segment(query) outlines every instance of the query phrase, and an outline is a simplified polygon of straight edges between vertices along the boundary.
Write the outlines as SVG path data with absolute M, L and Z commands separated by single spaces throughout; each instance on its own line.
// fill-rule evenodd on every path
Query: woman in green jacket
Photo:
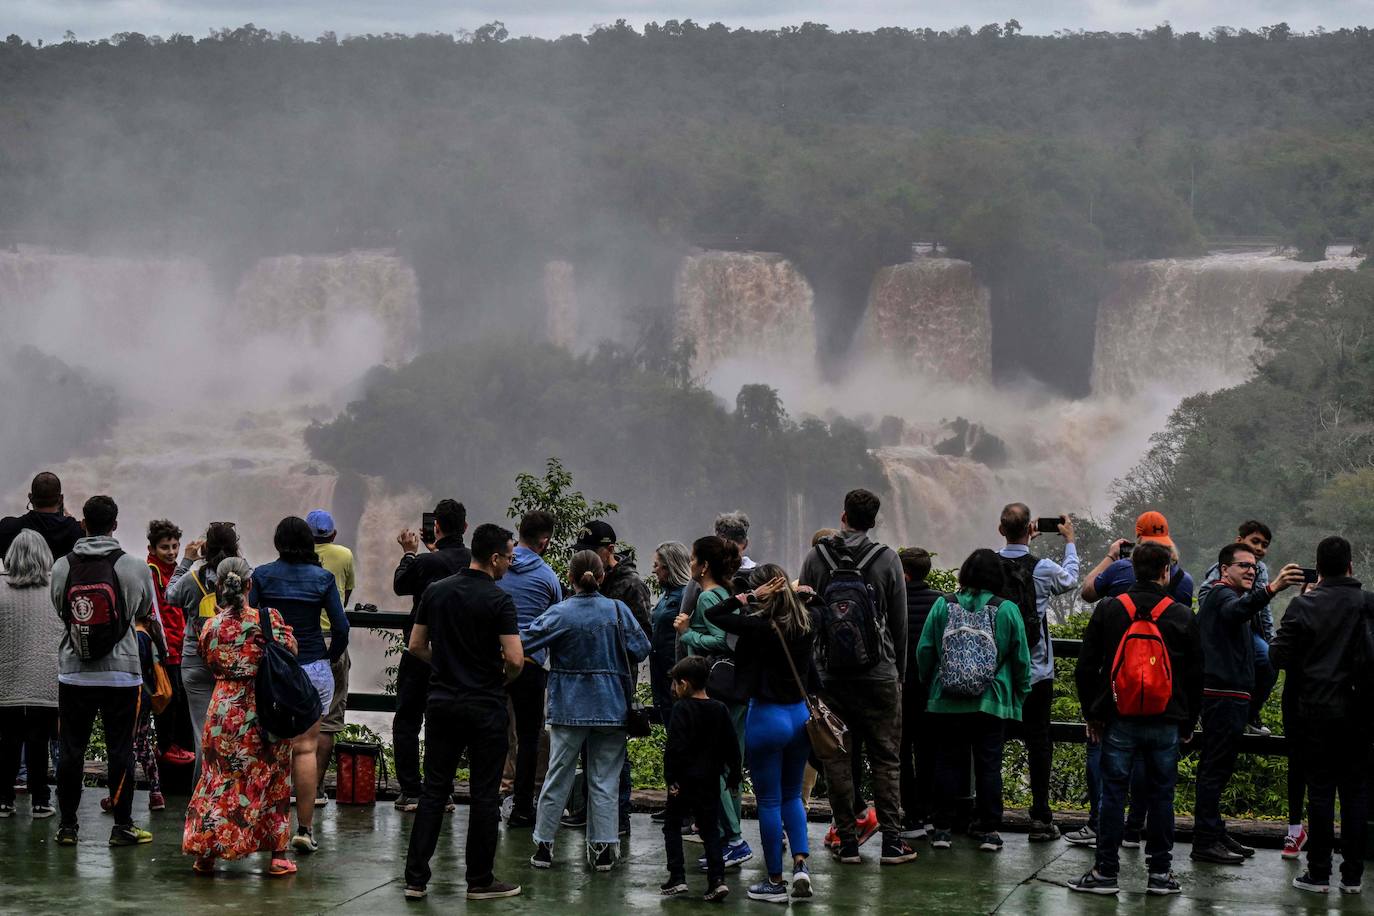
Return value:
M 937 739 L 933 848 L 950 848 L 954 806 L 973 755 L 981 851 L 996 852 L 1002 849 L 1000 830 L 1003 806 L 1001 772 L 1005 721 L 1020 721 L 1022 705 L 1030 691 L 1031 665 L 1024 627 L 1017 604 L 996 596 L 1005 591 L 1002 561 L 993 550 L 981 549 L 968 556 L 959 572 L 959 590 L 952 600 L 941 597 L 932 608 L 921 635 L 916 658 L 922 682 L 931 684 L 927 710 Z

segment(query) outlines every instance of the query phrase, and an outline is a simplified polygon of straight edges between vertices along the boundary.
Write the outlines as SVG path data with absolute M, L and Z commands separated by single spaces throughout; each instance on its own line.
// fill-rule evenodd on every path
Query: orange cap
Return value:
M 1168 522 L 1164 515 L 1157 511 L 1152 510 L 1144 513 L 1139 516 L 1136 523 L 1136 536 L 1138 542 L 1155 542 L 1174 548 L 1174 543 L 1170 536 Z

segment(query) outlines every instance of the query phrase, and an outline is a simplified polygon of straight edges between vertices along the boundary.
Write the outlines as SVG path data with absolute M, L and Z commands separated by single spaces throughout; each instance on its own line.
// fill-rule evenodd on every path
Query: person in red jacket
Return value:
M 181 677 L 182 646 L 185 628 L 185 617 L 183 608 L 169 605 L 166 600 L 167 587 L 176 570 L 182 530 L 169 520 L 161 519 L 150 522 L 148 530 L 148 564 L 153 579 L 167 650 L 165 669 L 173 690 L 172 700 L 163 712 L 155 716 L 157 743 L 162 760 L 168 764 L 186 765 L 194 762 L 192 727 Z

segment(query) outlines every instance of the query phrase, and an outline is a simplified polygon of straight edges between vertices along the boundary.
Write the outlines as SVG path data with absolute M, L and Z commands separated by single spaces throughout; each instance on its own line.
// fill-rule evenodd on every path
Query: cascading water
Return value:
M 970 262 L 946 258 L 926 257 L 882 269 L 874 280 L 861 339 L 864 353 L 889 356 L 900 366 L 959 383 L 988 383 L 991 379 L 992 326 L 989 290 L 976 281 Z

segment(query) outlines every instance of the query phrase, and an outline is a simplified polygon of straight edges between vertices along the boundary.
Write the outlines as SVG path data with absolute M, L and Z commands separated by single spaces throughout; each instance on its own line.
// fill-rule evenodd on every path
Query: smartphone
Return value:
M 421 532 L 422 542 L 426 544 L 431 544 L 435 542 L 435 514 L 432 512 L 426 512 L 422 514 Z
M 1039 533 L 1057 533 L 1060 525 L 1064 524 L 1064 519 L 1061 517 L 1044 517 L 1036 519 L 1036 527 Z
M 1312 584 L 1317 582 L 1319 577 L 1318 572 L 1315 568 L 1302 568 L 1303 579 L 1304 583 Z
M 1121 545 L 1120 552 L 1120 558 L 1125 559 L 1130 559 L 1134 546 L 1135 546 L 1133 542 L 1126 542 Z

